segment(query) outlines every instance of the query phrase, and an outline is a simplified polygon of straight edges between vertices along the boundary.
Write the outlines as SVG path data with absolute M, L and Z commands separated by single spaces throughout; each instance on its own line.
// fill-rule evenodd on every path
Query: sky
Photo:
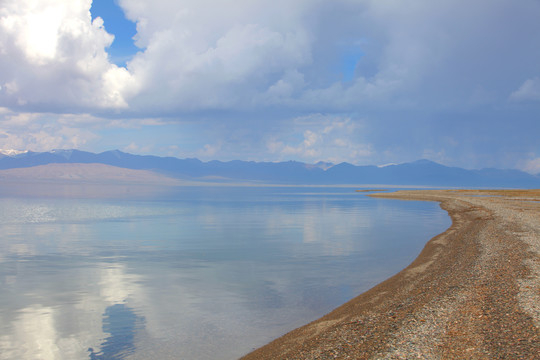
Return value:
M 75 148 L 95 153 L 115 149 L 132 153 L 226 161 L 235 159 L 255 161 L 349 162 L 357 165 L 399 163 L 426 158 L 446 165 L 468 168 L 513 168 L 540 174 L 540 0 L 326 0 L 93 0 L 0 0 L 0 149 L 43 151 Z

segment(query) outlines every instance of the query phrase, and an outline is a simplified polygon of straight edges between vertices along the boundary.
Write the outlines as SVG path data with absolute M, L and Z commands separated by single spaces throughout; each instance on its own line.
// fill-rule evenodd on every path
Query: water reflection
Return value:
M 10 261 L 8 266 L 2 265 L 2 273 L 6 275 L 2 284 L 3 291 L 0 303 L 0 359 L 89 359 L 89 353 L 97 359 L 106 359 L 120 358 L 133 351 L 134 347 L 135 322 L 143 324 L 142 317 L 138 316 L 126 303 L 140 290 L 133 281 L 133 276 L 125 273 L 123 264 L 102 264 L 86 269 L 68 264 L 54 265 L 48 260 L 43 263 L 43 259 L 35 258 L 16 262 Z M 16 271 L 3 271 L 10 268 Z
M 317 317 L 399 270 L 414 258 L 427 239 L 449 226 L 448 217 L 433 204 L 368 199 L 354 194 L 279 194 L 253 190 L 251 194 L 225 194 L 206 189 L 200 194 L 188 193 L 162 201 L 128 201 L 0 199 L 0 212 L 7 214 L 0 222 L 0 359 L 137 359 L 160 358 L 233 359 L 285 332 Z
M 105 359 L 110 360 L 123 359 L 135 351 L 135 345 L 134 340 L 137 327 L 144 323 L 144 319 L 136 315 L 135 312 L 124 304 L 116 304 L 107 308 L 104 315 L 103 326 L 103 332 L 109 335 L 101 345 L 101 351 L 96 353 L 93 348 L 89 348 L 90 356 L 90 360 L 100 360 Z

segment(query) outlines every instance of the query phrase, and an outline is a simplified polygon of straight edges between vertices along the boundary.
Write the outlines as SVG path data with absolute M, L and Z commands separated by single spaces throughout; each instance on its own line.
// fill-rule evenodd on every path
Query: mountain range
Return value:
M 51 164 L 102 164 L 125 169 L 152 171 L 172 178 L 193 181 L 220 182 L 248 182 L 278 184 L 338 185 L 347 184 L 371 184 L 452 187 L 495 187 L 540 188 L 540 174 L 534 175 L 517 170 L 490 169 L 472 170 L 446 166 L 427 160 L 420 160 L 409 163 L 380 166 L 358 166 L 347 163 L 334 164 L 321 162 L 313 165 L 295 161 L 279 162 L 257 162 L 236 160 L 227 162 L 215 161 L 204 162 L 197 159 L 181 159 L 173 157 L 166 157 L 135 155 L 115 150 L 96 154 L 78 150 L 53 150 L 48 152 L 15 152 L 1 151 L 0 156 L 0 170 L 33 167 Z

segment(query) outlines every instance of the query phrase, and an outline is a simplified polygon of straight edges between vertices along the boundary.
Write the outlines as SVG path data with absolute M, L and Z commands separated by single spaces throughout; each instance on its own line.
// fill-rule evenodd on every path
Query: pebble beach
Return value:
M 452 224 L 448 230 L 430 240 L 413 263 L 397 274 L 341 306 L 325 316 L 291 332 L 248 354 L 242 359 L 540 359 L 540 190 L 412 190 L 387 193 L 376 193 L 369 196 L 408 200 L 436 201 L 451 216 Z

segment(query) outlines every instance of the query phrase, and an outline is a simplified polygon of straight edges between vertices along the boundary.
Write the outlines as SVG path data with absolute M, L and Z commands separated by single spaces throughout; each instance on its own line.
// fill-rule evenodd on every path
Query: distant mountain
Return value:
M 505 187 L 540 188 L 540 177 L 516 170 L 485 169 L 479 170 L 470 170 L 454 167 L 449 167 L 427 160 L 421 160 L 409 163 L 380 166 L 357 166 L 347 163 L 334 164 L 321 162 L 314 164 L 307 164 L 295 161 L 279 162 L 217 161 L 203 162 L 197 159 L 182 159 L 171 157 L 143 156 L 130 154 L 115 150 L 97 154 L 76 150 L 53 150 L 49 152 L 0 152 L 0 169 L 26 168 L 49 164 L 102 164 L 134 170 L 149 170 L 179 179 L 218 182 L 249 182 L 283 184 L 326 184 L 330 185 L 347 184 L 369 184 L 453 187 Z
M 172 178 L 147 170 L 136 170 L 95 163 L 90 164 L 70 163 L 53 163 L 45 165 L 40 165 L 33 167 L 29 167 L 0 170 L 0 182 L 11 183 L 28 183 L 41 182 L 56 183 L 60 182 L 92 184 L 124 184 L 173 186 L 183 184 L 180 180 Z

